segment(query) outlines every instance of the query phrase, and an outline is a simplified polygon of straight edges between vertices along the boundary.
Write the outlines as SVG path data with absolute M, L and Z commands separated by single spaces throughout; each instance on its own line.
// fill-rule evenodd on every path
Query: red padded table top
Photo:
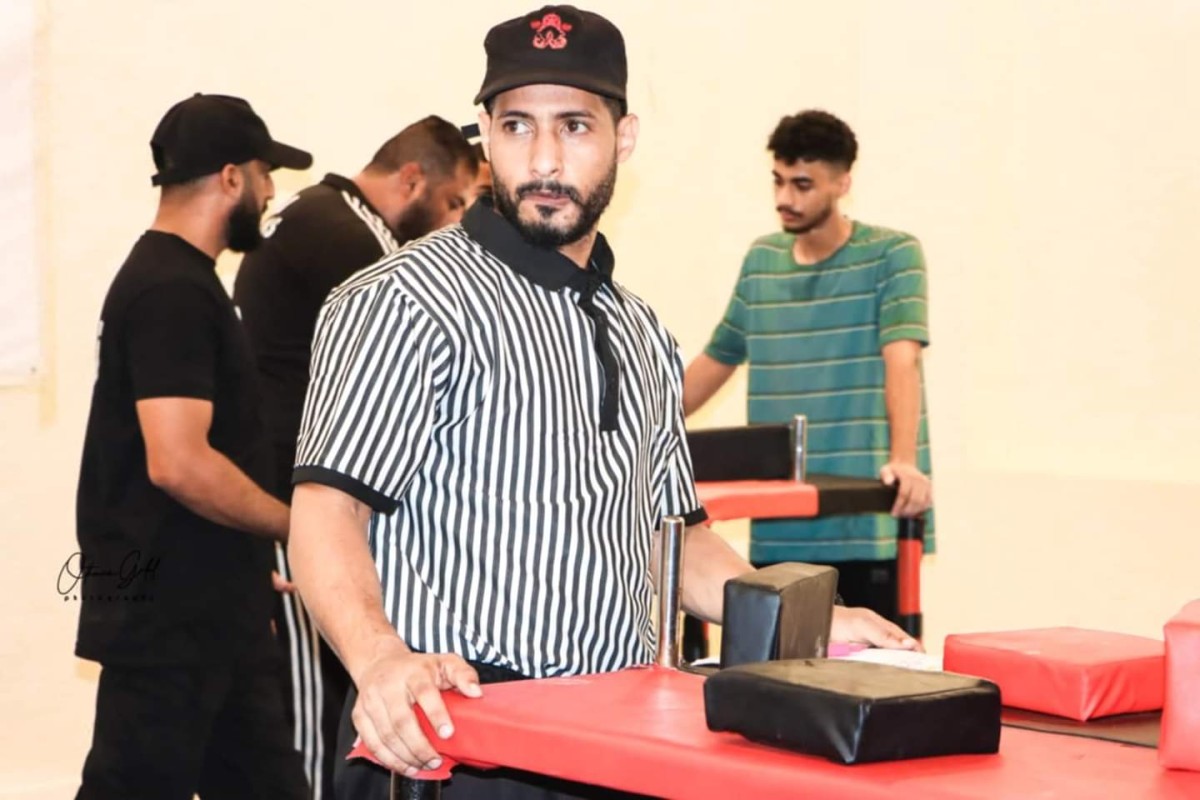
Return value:
M 811 484 L 787 480 L 748 480 L 742 481 L 698 482 L 696 488 L 698 499 L 712 520 L 717 521 L 745 518 L 807 518 L 817 516 L 819 509 L 819 497 L 817 488 Z
M 701 676 L 654 667 L 591 676 L 523 681 L 484 686 L 484 697 L 473 701 L 451 692 L 444 695 L 457 729 L 453 737 L 436 745 L 444 756 L 460 761 L 506 766 L 612 788 L 670 798 L 728 798 L 732 790 L 744 798 L 818 797 L 830 800 L 895 800 L 899 797 L 944 800 L 974 798 L 1038 798 L 1044 800 L 1109 797 L 1173 800 L 1200 799 L 1200 773 L 1162 770 L 1157 764 L 1155 750 L 1089 739 L 1004 728 L 999 755 L 943 757 L 849 767 L 752 743 L 734 734 L 709 732 L 705 723 Z
M 949 635 L 945 640 L 945 670 L 989 679 L 1000 687 L 1005 705 L 1084 721 L 1094 717 L 1159 710 L 1163 707 L 1164 667 L 1164 646 L 1162 641 L 1119 633 L 1064 627 Z

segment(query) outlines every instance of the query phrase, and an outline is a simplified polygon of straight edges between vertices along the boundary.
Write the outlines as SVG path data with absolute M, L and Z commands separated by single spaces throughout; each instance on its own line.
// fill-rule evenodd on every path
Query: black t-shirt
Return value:
M 320 308 L 331 290 L 354 273 L 399 248 L 393 233 L 352 180 L 330 173 L 319 183 L 303 190 L 264 223 L 264 243 L 243 258 L 235 283 L 234 300 L 241 313 L 262 378 L 265 420 L 277 460 L 276 493 L 285 498 L 290 494 L 291 471 L 309 373 L 311 342 Z
M 269 630 L 273 549 L 268 539 L 218 525 L 192 512 L 149 481 L 143 437 L 136 413 L 137 400 L 162 397 L 199 398 L 214 404 L 208 442 L 261 485 L 269 480 L 271 467 L 260 414 L 261 397 L 251 353 L 233 305 L 215 273 L 213 260 L 177 236 L 148 230 L 140 239 L 115 277 L 104 302 L 98 334 L 98 366 L 86 434 L 77 497 L 77 533 L 83 561 L 83 579 L 75 591 L 82 603 L 76 655 L 105 663 L 176 663 L 208 660 L 230 656 Z

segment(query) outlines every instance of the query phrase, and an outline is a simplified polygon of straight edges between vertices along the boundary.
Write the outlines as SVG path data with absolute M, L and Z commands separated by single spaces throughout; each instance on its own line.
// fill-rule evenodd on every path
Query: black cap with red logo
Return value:
M 503 91 L 533 84 L 550 84 L 571 86 L 624 102 L 626 98 L 627 67 L 624 40 L 619 30 L 605 18 L 593 13 L 565 6 L 549 6 L 497 25 L 488 32 L 484 44 L 487 57 L 487 72 L 474 103 L 484 103 Z

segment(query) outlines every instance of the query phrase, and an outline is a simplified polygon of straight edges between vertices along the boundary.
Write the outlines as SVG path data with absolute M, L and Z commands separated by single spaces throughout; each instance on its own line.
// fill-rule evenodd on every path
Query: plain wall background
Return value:
M 843 116 L 859 134 L 861 150 L 850 214 L 919 235 L 930 266 L 933 347 L 927 361 L 941 549 L 924 570 L 928 643 L 936 650 L 947 632 L 1071 624 L 1158 636 L 1167 616 L 1200 593 L 1197 376 L 1200 228 L 1193 219 L 1200 204 L 1200 96 L 1191 85 L 1199 71 L 1200 4 L 1187 0 L 1025 0 L 813 3 L 613 0 L 592 5 L 622 27 L 629 45 L 631 108 L 642 117 L 642 137 L 603 225 L 618 254 L 618 278 L 654 305 L 692 358 L 722 313 L 747 244 L 775 227 L 765 140 L 780 116 L 816 105 Z M 162 0 L 41 0 L 38 9 L 38 265 L 44 290 L 46 370 L 34 385 L 0 391 L 0 585 L 7 597 L 0 638 L 0 797 L 71 798 L 90 737 L 96 668 L 71 656 L 78 607 L 59 598 L 54 577 L 75 546 L 72 502 L 92 378 L 95 322 L 111 276 L 154 211 L 148 138 L 166 107 L 197 89 L 250 98 L 278 138 L 313 150 L 318 164 L 307 174 L 277 173 L 281 198 L 330 171 L 353 174 L 388 135 L 428 112 L 469 123 L 483 68 L 482 39 L 489 25 L 532 8 L 525 2 L 400 3 L 365 0 L 341 4 Z M 745 418 L 741 373 L 695 421 L 695 425 L 738 424 Z M 744 547 L 745 525 L 721 528 Z

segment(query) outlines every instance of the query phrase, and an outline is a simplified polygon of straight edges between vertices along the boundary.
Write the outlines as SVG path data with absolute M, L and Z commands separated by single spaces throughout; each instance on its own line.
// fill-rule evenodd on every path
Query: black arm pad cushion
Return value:
M 706 429 L 687 432 L 687 440 L 693 466 L 693 477 L 697 482 L 712 481 L 761 480 L 788 479 L 792 477 L 793 457 L 790 446 L 790 426 L 768 424 L 726 428 Z
M 919 671 L 871 663 L 840 660 L 807 659 L 751 664 L 720 671 L 707 679 L 704 688 L 707 723 L 710 730 L 736 732 L 751 740 L 849 764 L 955 754 L 987 754 L 999 751 L 1001 697 L 997 685 L 981 679 L 949 673 Z
M 798 563 L 779 563 L 727 581 L 725 585 L 721 653 L 721 668 L 771 660 L 822 657 L 826 654 L 838 577 L 836 568 Z

